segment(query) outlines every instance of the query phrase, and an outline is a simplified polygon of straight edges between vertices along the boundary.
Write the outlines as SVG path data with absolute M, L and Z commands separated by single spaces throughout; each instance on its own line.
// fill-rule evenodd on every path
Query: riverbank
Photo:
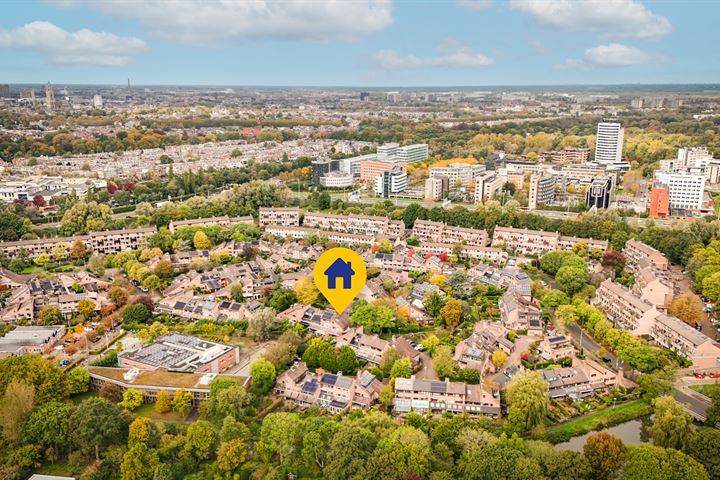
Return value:
M 607 408 L 601 411 L 584 416 L 549 428 L 546 434 L 546 440 L 554 444 L 565 442 L 574 437 L 586 434 L 586 433 L 599 430 L 646 416 L 652 414 L 652 408 L 650 404 L 643 400 L 635 400 L 630 402 Z

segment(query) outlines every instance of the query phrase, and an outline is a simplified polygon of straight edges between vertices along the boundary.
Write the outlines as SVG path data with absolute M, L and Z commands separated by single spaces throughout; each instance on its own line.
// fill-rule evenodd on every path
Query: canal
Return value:
M 609 433 L 619 438 L 627 445 L 636 445 L 649 442 L 649 438 L 645 431 L 645 426 L 650 422 L 650 417 L 633 420 L 601 430 L 601 431 Z M 593 431 L 579 436 L 574 437 L 567 441 L 556 444 L 556 448 L 581 452 L 588 437 L 598 432 Z

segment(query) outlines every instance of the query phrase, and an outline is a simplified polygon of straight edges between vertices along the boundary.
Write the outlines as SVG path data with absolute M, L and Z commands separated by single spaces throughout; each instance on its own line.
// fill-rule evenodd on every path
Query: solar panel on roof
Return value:
M 301 389 L 303 393 L 307 393 L 311 394 L 315 392 L 318 388 L 318 384 L 316 380 L 314 379 L 310 379 L 304 383 Z
M 330 385 L 335 385 L 335 384 L 337 380 L 337 375 L 335 375 L 326 373 L 322 375 L 321 380 L 322 383 Z
M 529 325 L 535 327 L 539 327 L 540 325 L 540 321 L 538 320 L 530 320 L 529 323 Z
M 430 382 L 430 391 L 433 393 L 446 393 L 446 384 L 443 382 L 438 382 L 432 381 L 434 382 Z
M 228 301 L 222 301 L 220 304 L 220 308 L 227 309 L 232 304 Z

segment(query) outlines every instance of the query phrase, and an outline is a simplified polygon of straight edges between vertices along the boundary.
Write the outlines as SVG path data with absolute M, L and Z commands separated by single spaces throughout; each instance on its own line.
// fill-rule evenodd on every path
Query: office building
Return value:
M 486 170 L 484 165 L 476 164 L 453 163 L 446 166 L 432 167 L 429 170 L 429 178 L 442 177 L 448 177 L 450 186 L 454 187 L 459 185 L 467 187 L 477 177 L 483 174 Z
M 436 176 L 427 179 L 425 183 L 425 199 L 428 200 L 438 201 L 446 197 L 449 190 L 450 181 L 448 177 L 442 176 Z
M 333 171 L 319 178 L 319 184 L 326 188 L 347 188 L 352 187 L 355 181 L 355 177 L 351 174 L 340 171 Z
M 530 181 L 528 199 L 528 205 L 529 209 L 534 210 L 540 205 L 548 205 L 554 200 L 555 192 L 555 180 L 552 176 L 532 175 Z
M 101 109 L 103 106 L 103 100 L 101 95 L 97 94 L 96 93 L 93 97 L 93 107 L 97 109 Z
M 407 174 L 403 166 L 395 166 L 391 169 L 383 172 L 375 178 L 375 192 L 376 196 L 387 198 L 394 194 L 397 194 L 404 191 L 407 187 Z
M 702 203 L 705 187 L 706 178 L 702 175 L 673 174 L 661 172 L 656 172 L 655 177 L 656 183 L 666 187 L 668 191 L 670 209 L 689 210 L 698 209 L 702 208 Z
M 321 160 L 313 161 L 311 165 L 312 167 L 312 183 L 315 185 L 320 185 L 320 179 L 326 175 L 332 172 L 340 170 L 340 160 L 325 159 L 327 160 Z
M 370 93 L 366 91 L 364 92 L 360 92 L 359 97 L 360 101 L 361 101 L 365 102 L 370 101 Z
M 360 180 L 365 182 L 374 181 L 376 177 L 380 175 L 384 172 L 398 166 L 405 170 L 405 164 L 395 164 L 390 162 L 370 159 L 365 159 L 360 161 L 360 170 L 359 172 Z
M 397 155 L 399 144 L 395 143 L 387 143 L 377 147 L 377 158 L 380 160 L 390 161 L 394 160 Z
M 665 218 L 670 215 L 669 192 L 667 188 L 663 187 L 655 187 L 651 189 L 649 205 L 649 216 L 653 218 Z
M 713 158 L 712 154 L 708 151 L 707 147 L 682 147 L 678 149 L 676 170 L 685 170 L 695 168 L 705 168 L 706 166 Z
M 596 147 L 595 156 L 595 162 L 601 164 L 607 165 L 620 163 L 622 159 L 622 154 L 624 135 L 624 130 L 619 122 L 600 122 L 597 127 Z
M 396 152 L 396 162 L 409 163 L 421 162 L 428 159 L 428 144 L 413 144 L 410 145 L 399 147 Z
M 586 190 L 586 197 L 585 201 L 587 206 L 590 208 L 605 209 L 609 208 L 612 194 L 612 183 L 611 178 L 606 176 L 607 177 L 599 177 L 594 179 Z

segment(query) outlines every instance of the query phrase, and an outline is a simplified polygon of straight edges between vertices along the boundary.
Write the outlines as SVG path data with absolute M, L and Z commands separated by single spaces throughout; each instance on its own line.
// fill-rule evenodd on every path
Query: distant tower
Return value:
M 130 89 L 131 87 L 130 80 L 128 77 L 127 82 L 127 88 Z
M 55 102 L 54 91 L 52 86 L 50 82 L 48 82 L 45 87 L 45 93 L 46 109 L 49 111 L 55 111 Z

